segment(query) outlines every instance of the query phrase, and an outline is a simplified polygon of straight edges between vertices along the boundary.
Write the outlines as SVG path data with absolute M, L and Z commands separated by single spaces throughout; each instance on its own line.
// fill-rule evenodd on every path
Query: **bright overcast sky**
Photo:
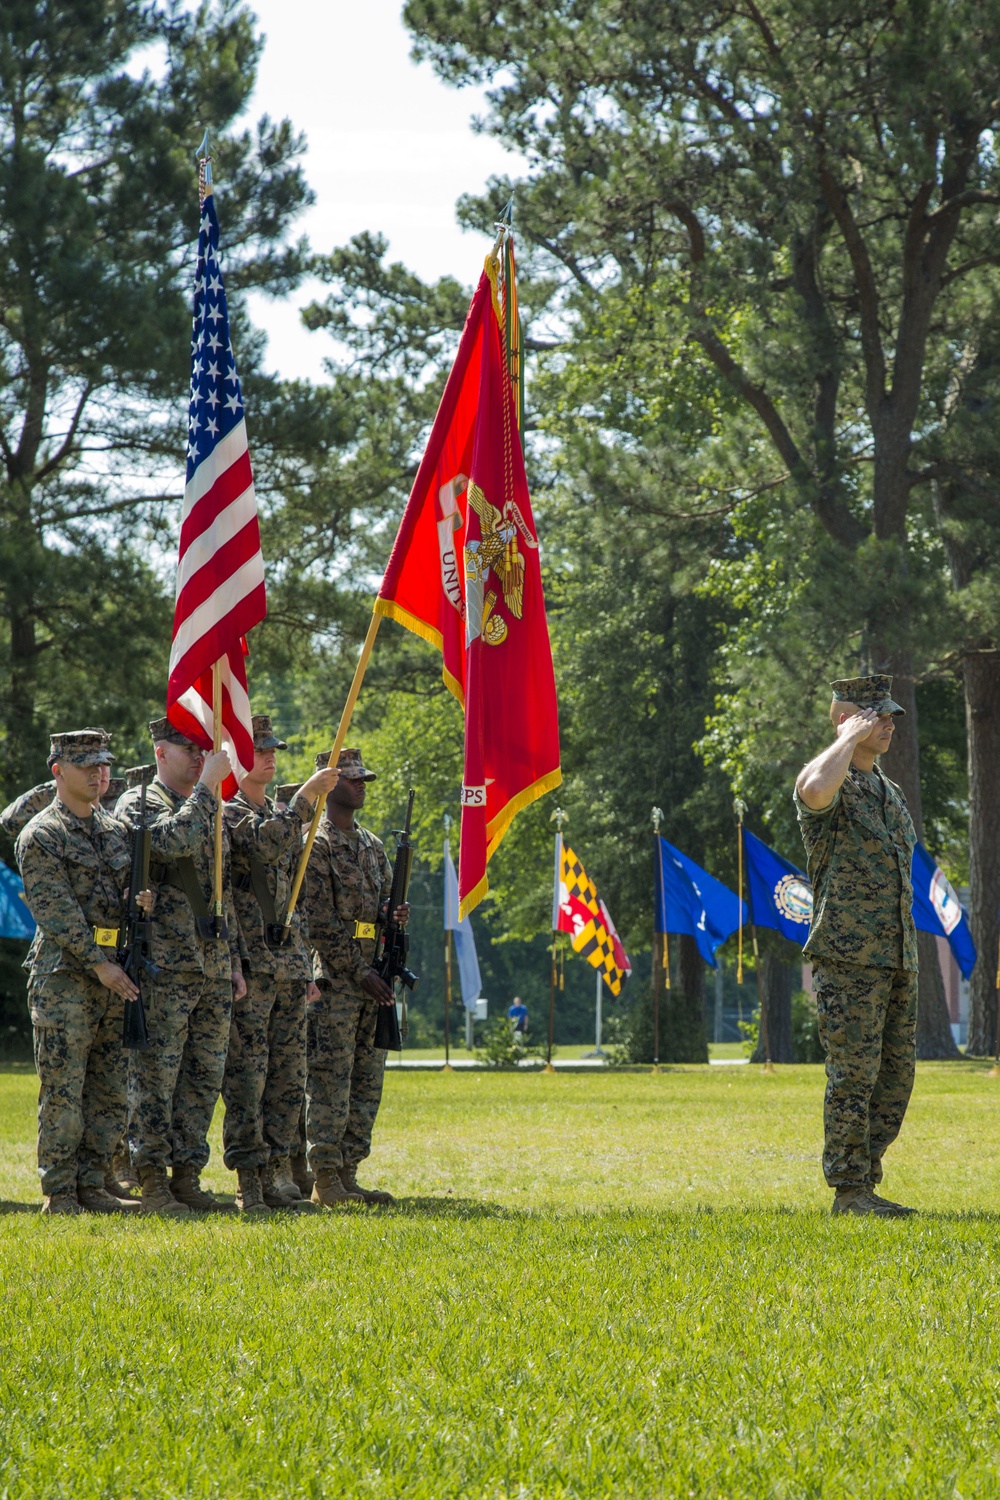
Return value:
M 474 133 L 470 120 L 484 109 L 481 91 L 448 89 L 427 65 L 410 61 L 410 39 L 401 22 L 400 0 L 249 0 L 267 40 L 248 116 L 288 117 L 309 141 L 303 168 L 318 202 L 294 227 L 293 234 L 307 233 L 314 250 L 328 251 L 362 230 L 383 232 L 390 242 L 390 255 L 428 280 L 447 273 L 472 286 L 492 239 L 492 224 L 484 225 L 481 237 L 458 230 L 454 204 L 463 192 L 481 192 L 492 173 L 519 171 L 520 162 L 488 137 Z M 302 288 L 280 303 L 255 295 L 250 306 L 255 320 L 269 335 L 267 365 L 286 377 L 322 378 L 322 359 L 332 348 L 328 334 L 306 332 L 297 310 L 325 290 L 317 284 Z

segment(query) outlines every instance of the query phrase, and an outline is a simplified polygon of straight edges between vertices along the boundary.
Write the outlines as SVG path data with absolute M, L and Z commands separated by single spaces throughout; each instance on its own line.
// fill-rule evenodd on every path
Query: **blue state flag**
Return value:
M 771 928 L 802 946 L 807 939 L 812 917 L 813 903 L 812 887 L 807 875 L 745 829 L 743 835 L 751 920 L 756 926 Z
M 470 916 L 458 920 L 459 902 L 457 873 L 450 853 L 449 840 L 444 840 L 444 930 L 452 931 L 459 974 L 463 1005 L 466 1009 L 474 1014 L 476 1010 L 476 1001 L 481 997 L 482 985 L 474 936 Z
M 913 916 L 916 929 L 946 938 L 963 978 L 969 979 L 977 956 L 966 914 L 953 887 L 923 845 L 917 842 L 912 858 Z
M 741 910 L 746 922 L 748 909 L 735 893 L 718 881 L 661 836 L 657 835 L 656 882 L 656 931 L 660 933 L 685 934 L 694 937 L 699 953 L 710 966 L 716 967 L 715 951 L 739 927 Z
M 24 899 L 22 882 L 16 873 L 0 861 L 0 938 L 30 939 L 34 936 L 36 924 Z

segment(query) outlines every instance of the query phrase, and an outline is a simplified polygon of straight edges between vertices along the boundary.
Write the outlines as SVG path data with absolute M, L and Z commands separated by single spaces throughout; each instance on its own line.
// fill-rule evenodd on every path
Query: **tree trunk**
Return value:
M 683 1063 L 704 1063 L 709 1060 L 704 1021 L 704 976 L 705 964 L 692 937 L 682 934 L 674 940 L 678 949 L 677 979 L 670 990 L 660 992 L 660 1058 L 662 1062 Z
M 922 842 L 924 837 L 919 765 L 918 721 L 912 664 L 908 653 L 901 653 L 893 663 L 893 697 L 906 710 L 904 718 L 897 718 L 891 748 L 882 758 L 883 770 L 903 788 L 918 839 Z M 935 940 L 931 934 L 918 933 L 919 974 L 917 1024 L 917 1057 L 924 1059 L 949 1059 L 959 1055 L 950 1027 L 950 1020 Z
M 796 1060 L 793 1040 L 791 999 L 793 995 L 801 986 L 801 955 L 794 966 L 775 953 L 763 950 L 760 955 L 763 1001 L 766 1011 L 769 1050 L 771 1061 L 778 1063 L 792 1063 Z M 762 1025 L 759 1030 L 757 1045 L 751 1059 L 752 1062 L 765 1062 Z
M 998 908 L 1000 904 L 1000 651 L 986 650 L 966 653 L 962 664 L 968 741 L 970 852 L 970 926 L 978 954 L 970 985 L 968 1055 L 995 1055 L 996 1047 L 998 934 Z

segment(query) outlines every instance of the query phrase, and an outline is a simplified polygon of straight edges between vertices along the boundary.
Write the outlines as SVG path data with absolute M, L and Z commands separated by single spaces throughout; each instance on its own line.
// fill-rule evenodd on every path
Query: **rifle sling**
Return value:
M 194 915 L 198 919 L 212 917 L 212 911 L 204 895 L 192 856 L 183 856 L 167 865 L 159 866 L 151 872 L 151 878 L 158 884 L 166 884 L 181 890 L 188 901 Z
M 279 925 L 275 905 L 274 897 L 267 878 L 267 867 L 254 856 L 250 856 L 248 863 L 249 867 L 250 884 L 266 925 L 271 927 Z

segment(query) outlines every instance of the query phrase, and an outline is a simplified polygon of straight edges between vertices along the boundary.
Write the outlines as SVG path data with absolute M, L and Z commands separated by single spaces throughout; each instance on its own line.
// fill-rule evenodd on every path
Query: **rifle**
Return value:
M 414 988 L 420 978 L 407 965 L 408 939 L 405 929 L 395 919 L 395 910 L 407 900 L 413 853 L 409 832 L 415 792 L 410 789 L 404 828 L 395 832 L 397 843 L 391 888 L 385 918 L 380 920 L 373 968 L 394 990 L 396 979 L 404 986 L 402 1029 L 397 1018 L 395 1005 L 380 1005 L 376 1019 L 374 1046 L 399 1051 L 407 1030 L 406 1021 L 405 990 Z
M 135 1000 L 125 1002 L 121 1045 L 127 1050 L 146 1051 L 149 1047 L 145 1010 L 142 998 L 142 976 L 156 978 L 161 971 L 148 954 L 153 925 L 138 903 L 139 894 L 149 886 L 150 846 L 150 830 L 146 825 L 146 790 L 155 773 L 155 766 L 139 767 L 128 773 L 133 785 L 139 779 L 141 787 L 138 817 L 132 828 L 130 881 L 124 941 L 116 954 L 116 960 L 140 991 Z

